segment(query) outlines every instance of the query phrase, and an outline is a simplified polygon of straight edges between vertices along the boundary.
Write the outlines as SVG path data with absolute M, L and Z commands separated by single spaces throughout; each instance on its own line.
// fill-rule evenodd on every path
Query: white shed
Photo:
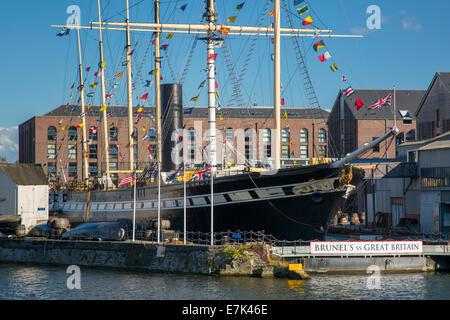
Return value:
M 47 179 L 41 166 L 32 164 L 17 164 L 0 164 L 0 221 L 5 222 L 15 222 L 19 225 L 22 225 L 27 232 L 36 225 L 46 223 L 48 219 L 49 195 L 49 189 Z

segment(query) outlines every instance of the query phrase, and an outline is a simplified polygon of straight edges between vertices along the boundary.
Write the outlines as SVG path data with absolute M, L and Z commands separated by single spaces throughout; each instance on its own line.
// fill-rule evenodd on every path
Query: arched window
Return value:
M 245 142 L 247 143 L 251 143 L 253 140 L 253 130 L 250 128 L 246 128 L 244 132 L 245 138 Z
M 300 131 L 300 142 L 307 143 L 308 143 L 308 130 L 304 128 L 303 127 Z
M 226 141 L 227 139 L 228 144 L 233 145 L 234 145 L 234 132 L 233 128 L 227 128 L 225 131 Z
M 322 129 L 319 129 L 319 142 L 326 143 L 327 141 L 327 134 L 325 129 L 324 128 L 320 128 Z
M 72 141 L 76 141 L 77 139 L 77 128 L 75 126 L 71 126 L 69 129 L 68 136 L 69 134 L 69 140 Z
M 112 159 L 118 159 L 118 148 L 116 144 L 110 144 L 109 147 L 109 158 Z
M 283 129 L 282 128 L 281 136 L 282 134 L 281 141 L 282 142 L 289 143 L 290 137 L 290 131 L 288 127 L 287 127 Z
M 57 134 L 56 127 L 52 126 L 48 127 L 48 140 L 51 141 L 56 141 Z
M 110 141 L 118 141 L 118 131 L 117 127 L 113 126 L 115 127 L 110 127 L 109 134 L 110 138 Z
M 136 142 L 137 142 L 138 136 L 138 131 L 136 127 L 134 127 L 133 130 L 132 134 L 133 136 L 133 141 Z
M 271 129 L 267 128 L 263 129 L 263 139 L 264 147 L 266 151 L 265 153 L 266 157 L 271 157 Z

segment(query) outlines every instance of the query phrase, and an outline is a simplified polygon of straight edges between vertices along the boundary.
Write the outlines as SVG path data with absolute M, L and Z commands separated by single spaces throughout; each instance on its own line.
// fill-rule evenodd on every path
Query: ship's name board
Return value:
M 324 192 L 328 192 L 336 189 L 334 187 L 334 181 L 338 178 L 333 178 L 335 179 L 328 179 L 302 183 L 297 185 L 292 188 L 292 192 L 297 195 L 301 195 L 301 194 L 317 192 L 319 191 Z
M 370 255 L 373 254 L 415 254 L 415 253 L 419 254 L 423 253 L 423 245 L 422 241 L 356 241 L 352 242 L 348 241 L 310 241 L 310 253 L 317 255 L 341 255 L 364 254 Z

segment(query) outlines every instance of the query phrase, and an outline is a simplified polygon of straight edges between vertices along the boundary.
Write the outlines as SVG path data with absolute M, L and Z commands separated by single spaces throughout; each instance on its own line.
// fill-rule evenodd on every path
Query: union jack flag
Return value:
M 376 103 L 371 106 L 367 107 L 370 109 L 382 108 L 380 107 L 384 105 L 390 106 L 391 102 L 391 91 L 385 98 L 381 99 L 379 99 Z
M 208 166 L 205 170 L 201 171 L 198 171 L 195 175 L 194 174 L 190 180 L 201 180 L 210 176 L 211 169 Z

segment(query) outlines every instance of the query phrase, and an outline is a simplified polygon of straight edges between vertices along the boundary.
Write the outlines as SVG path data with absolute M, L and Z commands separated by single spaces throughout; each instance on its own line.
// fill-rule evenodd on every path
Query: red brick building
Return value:
M 352 95 L 348 97 L 344 95 L 344 90 L 341 90 L 338 94 L 332 109 L 328 120 L 329 140 L 329 153 L 330 157 L 341 157 L 361 147 L 365 144 L 382 135 L 390 130 L 394 127 L 394 99 L 392 94 L 391 106 L 383 106 L 377 109 L 369 109 L 367 108 L 379 100 L 387 96 L 392 90 L 356 90 Z M 383 142 L 374 148 L 371 153 L 364 156 L 368 158 L 395 158 L 398 145 L 404 142 L 415 140 L 415 134 L 416 124 L 415 113 L 426 90 L 396 90 L 396 125 L 399 130 L 394 142 L 393 140 L 390 144 L 389 139 Z M 358 112 L 355 102 L 359 98 L 363 101 L 364 105 Z
M 36 116 L 19 125 L 19 163 L 41 163 L 50 180 L 70 181 L 75 179 L 82 181 L 83 167 L 82 144 L 82 129 L 76 127 L 82 122 L 80 116 L 81 110 L 80 106 L 60 106 L 41 116 Z M 242 163 L 244 157 L 248 160 L 257 160 L 271 155 L 272 140 L 274 135 L 269 129 L 274 128 L 272 107 L 225 108 L 217 112 L 216 128 L 230 144 L 232 139 L 234 148 L 242 150 L 240 158 L 235 151 L 227 161 L 236 164 Z M 326 123 L 329 113 L 323 110 L 299 108 L 281 109 L 282 117 L 282 162 L 286 165 L 291 165 L 295 159 L 298 164 L 311 162 L 311 158 L 328 157 L 328 132 Z M 129 168 L 128 143 L 128 132 L 127 107 L 112 106 L 107 110 L 111 115 L 107 118 L 109 141 L 110 170 L 123 170 Z M 144 107 L 141 113 L 143 117 L 138 121 L 136 107 L 134 113 L 134 139 L 135 143 L 134 154 L 138 169 L 152 164 L 156 158 L 155 107 Z M 102 115 L 98 106 L 91 106 L 85 118 L 89 154 L 88 158 L 90 177 L 102 176 L 106 170 Z M 195 153 L 200 153 L 200 162 L 204 162 L 201 151 L 207 143 L 206 138 L 208 109 L 204 107 L 184 107 L 184 123 L 185 131 L 183 140 L 186 160 L 195 160 Z M 261 142 L 266 146 L 264 150 L 259 150 L 257 142 Z M 121 178 L 125 175 L 113 175 L 113 181 Z M 162 137 L 163 143 L 172 137 Z M 218 164 L 224 162 L 218 156 Z

